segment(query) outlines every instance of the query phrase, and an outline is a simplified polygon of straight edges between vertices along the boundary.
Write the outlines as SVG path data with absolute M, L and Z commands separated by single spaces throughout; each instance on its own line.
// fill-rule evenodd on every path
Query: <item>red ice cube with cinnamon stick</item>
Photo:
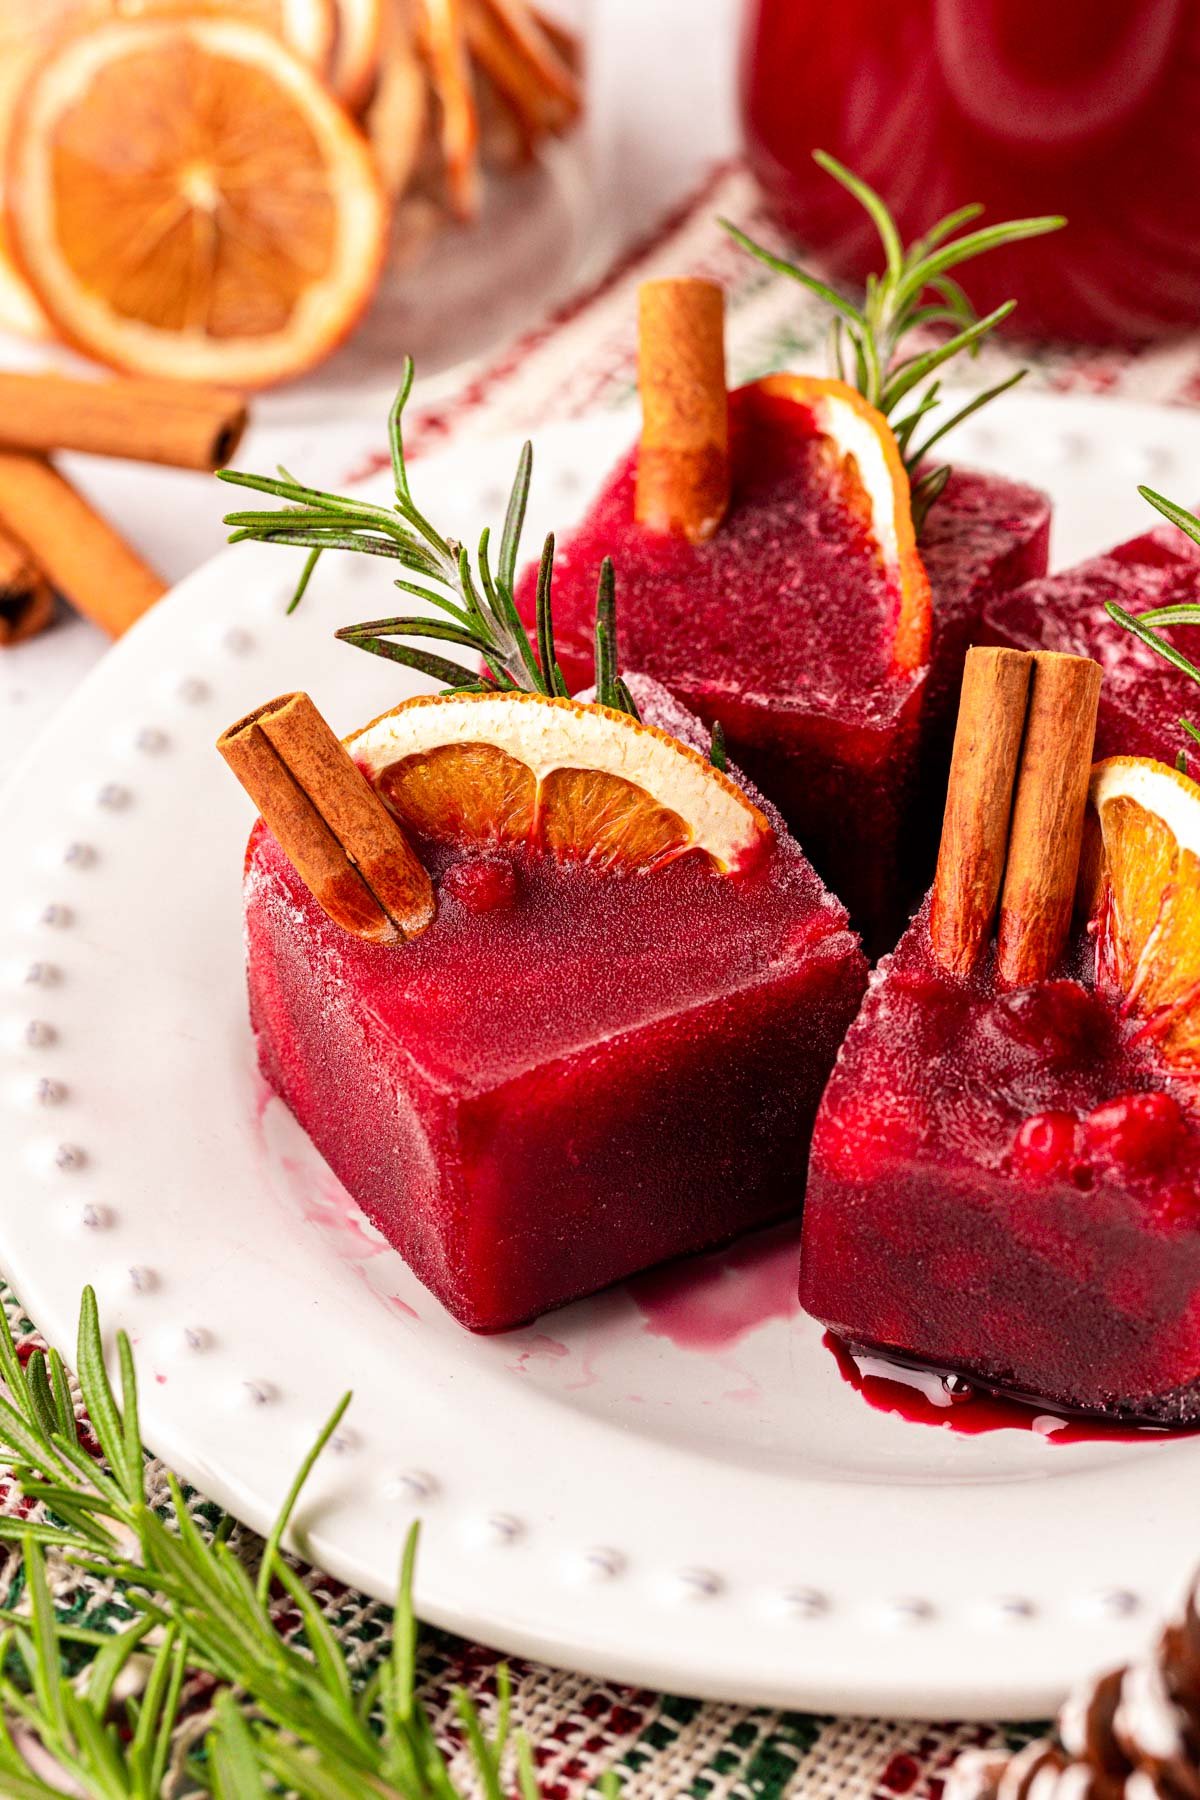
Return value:
M 876 947 L 893 939 L 907 913 L 913 878 L 904 838 L 927 793 L 936 812 L 962 660 L 990 592 L 1045 571 L 1049 505 L 1033 488 L 965 470 L 954 472 L 916 543 L 908 479 L 887 421 L 844 383 L 778 375 L 725 394 L 718 291 L 705 282 L 655 282 L 642 289 L 641 383 L 645 421 L 641 445 L 620 464 L 555 562 L 555 621 L 560 661 L 571 686 L 588 680 L 596 573 L 606 554 L 617 562 L 624 658 L 659 679 L 708 724 L 720 723 L 731 753 L 778 806 L 811 858 Z M 537 574 L 529 569 L 517 593 L 522 614 L 533 617 Z
M 669 1257 L 700 1250 L 800 1206 L 811 1123 L 827 1076 L 865 985 L 866 965 L 844 915 L 770 807 L 765 839 L 740 872 L 719 873 L 705 854 L 667 854 L 636 871 L 524 840 L 519 775 L 479 741 L 470 742 L 472 785 L 461 806 L 492 805 L 504 784 L 511 830 L 464 842 L 475 821 L 460 810 L 454 834 L 431 829 L 445 813 L 446 748 L 376 756 L 371 779 L 410 830 L 435 883 L 437 917 L 412 941 L 386 946 L 345 932 L 320 907 L 272 834 L 260 825 L 251 841 L 244 897 L 251 1013 L 262 1071 L 365 1212 L 451 1313 L 475 1331 L 508 1328 Z M 685 745 L 698 782 L 708 735 L 653 682 L 629 679 L 644 722 Z M 575 702 L 477 695 L 475 713 L 509 703 L 562 711 Z M 361 763 L 384 728 L 381 720 L 352 745 Z M 576 816 L 588 795 L 558 789 L 564 815 Z M 606 789 L 610 824 L 627 795 Z M 671 831 L 679 818 L 653 815 L 648 827 Z
M 971 653 L 936 888 L 893 954 L 879 966 L 823 1099 L 815 1130 L 804 1226 L 800 1296 L 807 1309 L 848 1342 L 1060 1409 L 1169 1425 L 1200 1417 L 1200 1117 L 1194 1073 L 1177 1054 L 1186 1033 L 1186 995 L 1174 1040 L 1163 1029 L 1161 991 L 1147 1013 L 1136 979 L 1123 986 L 1103 978 L 1112 921 L 1161 885 L 1167 928 L 1184 929 L 1161 858 L 1139 864 L 1137 846 L 1152 830 L 1143 817 L 1132 832 L 1127 795 L 1112 816 L 1126 843 L 1106 878 L 1122 887 L 1119 904 L 1101 908 L 1099 974 L 1096 941 L 1072 915 L 1098 683 L 1096 666 L 1073 659 L 1030 659 L 1010 650 Z M 1127 785 L 1137 792 L 1149 766 L 1155 788 L 1186 779 L 1152 763 Z M 1143 987 L 1154 964 L 1151 919 L 1139 951 Z
M 819 1097 L 866 984 L 866 961 L 848 920 L 774 810 L 724 758 L 708 731 L 655 681 L 619 673 L 612 570 L 605 565 L 595 603 L 594 696 L 571 698 L 554 653 L 550 545 L 546 548 L 533 638 L 522 631 L 511 595 L 533 460 L 522 450 L 494 562 L 484 536 L 476 560 L 419 509 L 404 462 L 401 428 L 411 365 L 391 412 L 394 512 L 273 477 L 226 476 L 286 501 L 284 511 L 230 514 L 236 533 L 304 547 L 327 541 L 406 566 L 436 610 L 342 627 L 342 640 L 441 680 L 447 692 L 411 696 L 340 744 L 303 695 L 269 702 L 221 736 L 220 748 L 263 814 L 246 858 L 245 915 L 251 1017 L 263 1072 L 364 1211 L 452 1313 L 474 1330 L 501 1330 L 672 1256 L 701 1250 L 800 1206 L 810 1133 Z M 448 643 L 487 667 L 488 680 L 440 653 Z
M 1133 616 L 1166 607 L 1200 607 L 1200 547 L 1181 531 L 1165 524 L 1054 576 L 1033 581 L 990 599 L 983 613 L 981 641 L 1030 650 L 1043 649 L 1095 657 L 1105 669 L 1097 729 L 1097 755 L 1129 753 L 1173 762 L 1185 741 L 1178 721 L 1194 709 L 1197 693 L 1195 679 L 1124 629 L 1106 610 L 1113 601 Z M 1180 654 L 1200 667 L 1200 621 L 1172 624 L 1168 637 Z

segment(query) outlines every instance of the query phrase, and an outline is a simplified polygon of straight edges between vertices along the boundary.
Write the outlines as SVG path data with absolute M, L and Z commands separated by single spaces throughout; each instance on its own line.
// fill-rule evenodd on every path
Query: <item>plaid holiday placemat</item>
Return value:
M 842 1719 L 700 1702 L 620 1687 L 518 1660 L 513 1665 L 514 1721 L 532 1739 L 543 1794 L 550 1800 L 583 1796 L 606 1768 L 619 1772 L 627 1800 L 777 1800 L 802 1794 L 816 1800 L 939 1800 L 943 1775 L 961 1747 L 1023 1742 L 1037 1727 Z M 714 223 L 723 214 L 766 242 L 775 237 L 748 175 L 736 166 L 718 171 L 699 196 L 621 262 L 600 285 L 562 308 L 489 361 L 474 365 L 448 400 L 410 415 L 405 439 L 413 453 L 443 448 L 460 433 L 496 435 L 631 402 L 635 391 L 635 296 L 638 282 L 657 275 L 703 274 L 723 282 L 727 292 L 730 377 L 739 382 L 779 366 L 821 369 L 826 319 L 817 300 L 745 256 Z M 1032 386 L 1184 404 L 1200 403 L 1200 338 L 1140 353 L 988 344 L 974 372 L 982 386 L 1027 360 Z M 495 1654 L 433 1630 L 422 1636 L 421 1693 L 464 1793 L 472 1779 L 452 1694 L 463 1686 L 486 1714 L 495 1706 Z M 366 1673 L 389 1641 L 390 1609 L 311 1570 L 304 1577 L 334 1631 Z M 116 1629 L 125 1619 L 119 1596 L 86 1575 L 60 1578 L 55 1596 L 62 1615 L 95 1628 Z M 6 1547 L 1 1575 L 7 1604 L 20 1605 L 24 1582 L 19 1554 Z M 0 1514 L 24 1516 L 28 1509 L 0 1470 Z M 20 1341 L 33 1342 L 35 1330 L 7 1290 L 3 1299 Z M 201 1529 L 212 1527 L 216 1513 L 197 1496 L 194 1515 Z M 356 475 L 378 465 L 365 444 Z M 1029 247 L 1030 255 L 1054 255 L 1052 240 Z M 152 1491 L 163 1486 L 162 1467 L 151 1462 Z M 194 1709 L 203 1718 L 206 1695 L 197 1692 Z

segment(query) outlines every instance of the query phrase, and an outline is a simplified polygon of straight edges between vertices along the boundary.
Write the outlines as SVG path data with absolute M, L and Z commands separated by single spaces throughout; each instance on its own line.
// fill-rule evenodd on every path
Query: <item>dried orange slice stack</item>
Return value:
M 348 748 L 402 822 L 424 840 L 457 842 L 526 842 L 556 857 L 632 871 L 656 868 L 687 853 L 703 854 L 720 871 L 738 870 L 756 861 L 771 839 L 771 824 L 735 783 L 699 753 L 658 729 L 605 706 L 523 692 L 424 695 L 407 701 L 347 739 Z
M 1141 1022 L 1141 1035 L 1156 1042 L 1169 1062 L 1200 1075 L 1200 786 L 1180 771 L 1147 758 L 1116 756 L 1096 764 L 1092 774 L 1082 879 L 1084 905 L 1096 923 L 1098 980 L 1121 993 L 1128 1008 Z
M 479 205 L 481 143 L 491 142 L 481 108 L 504 112 L 518 158 L 542 135 L 565 129 L 580 110 L 572 47 L 542 23 L 526 0 L 0 0 L 0 326 L 62 339 L 104 362 L 133 372 L 256 387 L 303 372 L 334 348 L 362 314 L 386 262 L 390 205 L 422 186 L 420 209 L 432 219 L 473 216 Z

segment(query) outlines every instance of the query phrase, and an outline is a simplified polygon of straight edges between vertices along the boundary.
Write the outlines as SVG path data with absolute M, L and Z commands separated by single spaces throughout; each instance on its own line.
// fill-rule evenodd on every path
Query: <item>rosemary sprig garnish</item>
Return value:
M 949 467 L 942 465 L 920 472 L 933 447 L 960 423 L 1017 383 L 1028 371 L 1021 369 L 972 398 L 920 437 L 920 428 L 944 402 L 935 372 L 964 352 L 974 357 L 983 339 L 1014 311 L 1013 300 L 980 317 L 950 270 L 997 247 L 1060 229 L 1067 221 L 1057 215 L 1010 221 L 963 232 L 984 212 L 981 204 L 966 205 L 949 214 L 906 247 L 881 195 L 825 151 L 816 150 L 813 159 L 861 203 L 877 229 L 884 255 L 884 270 L 868 275 L 861 306 L 810 272 L 768 250 L 726 219 L 720 221 L 725 230 L 760 262 L 800 283 L 832 308 L 829 344 L 831 373 L 855 386 L 891 423 L 911 478 L 914 521 L 918 529 L 948 478 Z M 912 331 L 929 326 L 950 326 L 952 335 L 931 349 L 903 354 L 903 342 Z
M 555 653 L 552 616 L 553 534 L 545 539 L 537 579 L 536 650 L 517 611 L 515 595 L 520 545 L 532 475 L 532 447 L 527 441 L 520 453 L 493 567 L 490 529 L 482 531 L 474 561 L 467 546 L 438 530 L 413 500 L 405 459 L 402 420 L 415 375 L 412 359 L 406 357 L 401 386 L 390 411 L 388 431 L 396 502 L 392 508 L 304 486 L 282 469 L 275 478 L 226 469 L 218 472 L 222 480 L 284 500 L 283 508 L 233 512 L 225 517 L 232 543 L 248 539 L 303 548 L 309 552 L 288 611 L 294 610 L 306 591 L 319 558 L 326 550 L 342 550 L 393 559 L 420 581 L 398 576 L 393 585 L 435 609 L 432 614 L 405 614 L 342 627 L 337 638 L 463 691 L 521 691 L 564 697 L 568 691 Z M 607 558 L 600 572 L 596 630 L 596 686 L 598 701 L 637 717 L 636 708 L 617 670 L 613 568 Z M 484 664 L 486 675 L 481 681 L 478 669 L 408 642 L 413 639 L 453 644 Z
M 1178 603 L 1133 614 L 1115 601 L 1107 601 L 1105 610 L 1114 621 L 1129 631 L 1178 670 L 1200 683 L 1200 669 L 1164 636 L 1158 627 L 1200 623 L 1200 603 Z M 1146 486 L 1139 486 L 1138 494 L 1200 546 L 1200 518 L 1186 509 Z M 1200 745 L 1200 726 L 1184 716 L 1179 721 L 1180 727 L 1196 744 Z M 1188 766 L 1187 750 L 1180 750 L 1176 766 L 1186 774 Z
M 135 1369 L 128 1338 L 119 1333 L 120 1403 L 107 1375 L 95 1295 L 88 1287 L 79 1313 L 78 1384 L 107 1468 L 82 1447 L 66 1370 L 57 1351 L 35 1352 L 22 1367 L 7 1320 L 0 1309 L 0 1445 L 25 1496 L 44 1504 L 41 1519 L 0 1518 L 0 1536 L 21 1545 L 26 1599 L 20 1610 L 0 1610 L 0 1791 L 13 1800 L 58 1800 L 69 1787 L 110 1800 L 174 1800 L 174 1796 L 212 1794 L 220 1800 L 259 1800 L 262 1795 L 290 1794 L 313 1800 L 461 1800 L 416 1693 L 416 1623 L 411 1600 L 417 1529 L 410 1530 L 402 1557 L 391 1649 L 369 1676 L 354 1667 L 280 1545 L 305 1481 L 351 1398 L 339 1401 L 296 1476 L 252 1578 L 227 1514 L 210 1540 L 202 1535 L 173 1476 L 165 1519 L 148 1503 L 139 1435 Z M 508 1792 L 501 1774 L 511 1736 L 521 1800 L 538 1800 L 530 1746 L 511 1731 L 508 1673 L 500 1668 L 496 1728 L 489 1735 L 464 1691 L 454 1698 L 476 1773 L 469 1791 L 499 1800 Z M 130 1617 L 114 1635 L 57 1619 L 47 1573 L 47 1554 L 62 1557 L 114 1588 Z M 301 1618 L 299 1643 L 281 1637 L 270 1611 L 272 1594 Z M 194 1716 L 184 1695 L 196 1674 L 216 1686 L 210 1712 Z M 65 1671 L 83 1650 L 92 1658 L 73 1679 Z M 599 1784 L 606 1796 L 620 1791 L 611 1775 Z

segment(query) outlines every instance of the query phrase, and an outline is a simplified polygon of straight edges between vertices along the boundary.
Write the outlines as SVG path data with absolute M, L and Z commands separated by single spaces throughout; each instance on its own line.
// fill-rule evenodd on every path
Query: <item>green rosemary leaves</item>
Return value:
M 1106 611 L 1114 621 L 1129 631 L 1178 670 L 1200 683 L 1200 668 L 1164 637 L 1160 627 L 1200 623 L 1200 603 L 1179 603 L 1132 614 L 1113 600 L 1106 603 Z M 1196 543 L 1200 545 L 1200 518 L 1146 486 L 1140 486 L 1138 490 L 1141 496 Z M 1178 724 L 1195 743 L 1200 744 L 1200 728 L 1193 721 L 1181 717 Z M 1181 751 L 1177 766 L 1186 773 L 1187 751 Z
M 223 469 L 221 479 L 284 501 L 280 508 L 229 513 L 230 542 L 248 539 L 309 550 L 290 610 L 298 604 L 324 551 L 343 550 L 396 560 L 406 572 L 393 585 L 425 603 L 431 611 L 382 618 L 340 628 L 337 638 L 460 690 L 523 691 L 552 696 L 568 693 L 554 649 L 552 611 L 553 535 L 544 542 L 537 585 L 536 649 L 517 611 L 515 596 L 520 547 L 532 474 L 532 448 L 527 442 L 521 450 L 494 562 L 489 529 L 482 532 L 474 560 L 466 546 L 439 531 L 417 505 L 412 494 L 404 455 L 402 418 L 413 384 L 413 361 L 406 359 L 401 386 L 389 414 L 389 440 L 395 492 L 394 507 L 308 488 L 281 471 L 278 479 Z M 617 671 L 613 565 L 606 560 L 600 574 L 596 634 L 596 698 L 636 717 L 636 709 Z M 420 642 L 444 643 L 466 651 L 483 671 L 421 646 Z
M 860 202 L 877 228 L 885 267 L 868 276 L 861 306 L 808 271 L 767 250 L 725 219 L 720 222 L 739 244 L 767 266 L 799 282 L 831 307 L 830 372 L 856 387 L 891 423 L 913 483 L 913 510 L 918 529 L 949 473 L 942 466 L 921 470 L 935 445 L 959 424 L 1023 378 L 1023 368 L 972 398 L 945 417 L 930 417 L 944 402 L 936 372 L 960 354 L 974 355 L 983 339 L 1011 314 L 1016 302 L 1007 302 L 981 318 L 950 270 L 1001 245 L 1054 232 L 1067 222 L 1060 216 L 1035 217 L 964 231 L 984 210 L 975 203 L 955 210 L 906 247 L 880 195 L 828 153 L 817 150 L 813 159 Z M 912 331 L 933 326 L 951 327 L 951 335 L 930 349 L 904 354 L 904 341 Z
M 132 1351 L 124 1333 L 117 1334 L 120 1399 L 108 1378 L 95 1295 L 88 1287 L 80 1311 L 77 1369 L 80 1389 L 104 1462 L 81 1444 L 72 1394 L 58 1351 L 21 1358 L 0 1309 L 0 1448 L 26 1498 L 43 1504 L 42 1516 L 0 1518 L 0 1536 L 22 1550 L 27 1600 L 0 1617 L 0 1791 L 16 1800 L 56 1800 L 65 1790 L 135 1800 L 213 1793 L 220 1800 L 285 1793 L 307 1800 L 461 1800 L 416 1690 L 416 1623 L 411 1602 L 417 1527 L 409 1533 L 402 1554 L 391 1645 L 367 1672 L 347 1653 L 280 1545 L 306 1479 L 345 1411 L 348 1395 L 337 1404 L 296 1476 L 252 1576 L 227 1514 L 210 1537 L 201 1532 L 173 1475 L 166 1504 L 156 1507 L 146 1489 Z M 514 1749 L 520 1800 L 538 1800 L 529 1742 L 511 1731 L 508 1671 L 498 1668 L 495 1730 L 489 1734 L 466 1692 L 454 1696 L 473 1764 L 470 1793 L 500 1800 L 514 1791 L 506 1760 Z M 57 1615 L 47 1577 L 51 1555 L 99 1576 L 120 1603 L 128 1621 L 110 1634 Z M 186 1697 L 197 1678 L 216 1693 L 208 1719 Z M 283 1596 L 297 1628 L 281 1635 L 277 1617 Z

